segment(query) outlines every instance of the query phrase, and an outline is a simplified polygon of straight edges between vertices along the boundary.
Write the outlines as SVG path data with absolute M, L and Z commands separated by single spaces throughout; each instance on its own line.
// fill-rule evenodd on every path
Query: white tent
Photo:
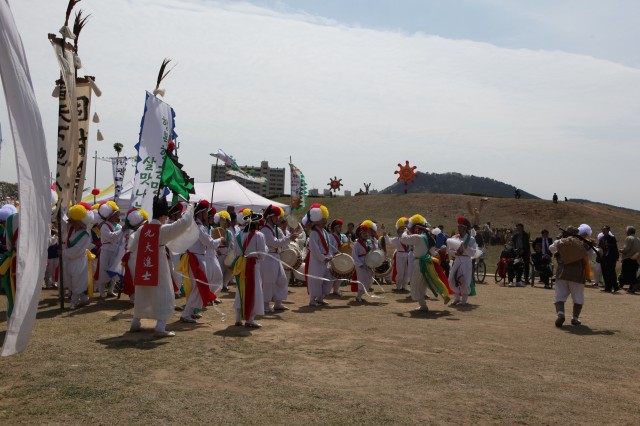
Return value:
M 237 209 L 246 207 L 259 212 L 271 204 L 283 208 L 288 215 L 290 212 L 290 206 L 272 201 L 253 192 L 234 180 L 215 182 L 213 198 L 213 203 L 217 211 L 224 210 L 229 206 L 233 206 Z M 210 200 L 213 182 L 195 182 L 195 189 L 196 193 L 190 197 L 191 201 L 198 201 L 202 199 Z M 126 212 L 129 208 L 133 186 L 133 180 L 123 184 L 123 188 L 117 203 L 122 211 Z M 96 198 L 96 202 L 100 202 L 108 200 L 113 200 L 114 191 L 113 184 L 103 190 Z M 89 191 L 82 200 L 93 203 L 93 197 Z M 171 195 L 167 198 L 171 201 Z
M 290 206 L 285 204 L 274 202 L 251 191 L 243 186 L 235 180 L 224 181 L 216 182 L 214 188 L 213 203 L 217 211 L 224 210 L 229 206 L 233 206 L 237 209 L 242 208 L 249 208 L 259 213 L 270 204 L 282 208 L 286 214 L 290 214 Z M 213 182 L 195 182 L 195 189 L 196 194 L 191 197 L 192 200 L 199 200 L 204 199 L 208 201 L 211 199 L 211 194 Z

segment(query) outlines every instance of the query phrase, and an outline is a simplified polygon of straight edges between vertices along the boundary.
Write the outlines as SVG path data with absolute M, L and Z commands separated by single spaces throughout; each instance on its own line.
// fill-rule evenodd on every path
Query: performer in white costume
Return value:
M 165 249 L 166 244 L 182 235 L 189 227 L 193 220 L 193 209 L 190 205 L 186 207 L 181 218 L 174 223 L 166 224 L 168 217 L 168 206 L 164 198 L 154 199 L 153 220 L 149 223 L 139 228 L 129 240 L 128 247 L 133 256 L 137 256 L 139 249 L 146 250 L 147 246 L 139 247 L 141 238 L 150 238 L 153 232 L 159 232 L 158 240 L 159 246 L 154 248 L 155 263 L 151 262 L 157 269 L 157 285 L 147 285 L 143 282 L 144 276 L 140 268 L 145 266 L 137 262 L 134 280 L 136 287 L 136 295 L 134 307 L 134 313 L 130 331 L 135 332 L 141 330 L 141 318 L 148 318 L 157 320 L 155 334 L 160 337 L 176 335 L 175 333 L 166 330 L 166 323 L 174 313 L 175 299 L 173 292 L 169 262 Z
M 264 308 L 265 312 L 283 311 L 288 309 L 283 305 L 283 301 L 287 299 L 288 295 L 288 281 L 282 264 L 280 261 L 280 253 L 283 248 L 288 247 L 290 242 L 295 241 L 297 234 L 291 234 L 288 236 L 281 231 L 277 225 L 280 218 L 284 215 L 284 211 L 277 206 L 269 205 L 263 213 L 264 225 L 260 230 L 263 235 L 268 250 L 268 254 L 264 259 L 260 267 L 262 275 L 262 287 L 264 302 Z M 269 305 L 273 300 L 274 306 Z
M 328 232 L 324 228 L 326 225 L 329 214 L 328 210 L 325 206 L 318 204 L 313 204 L 310 209 L 306 214 L 307 220 L 311 225 L 311 229 L 308 241 L 305 270 L 308 292 L 310 296 L 309 306 L 327 305 L 330 303 L 324 300 L 324 296 L 328 294 L 332 286 L 332 277 L 328 268 L 328 264 L 333 257 L 329 241 L 330 237 Z
M 69 210 L 68 216 L 69 220 L 67 234 L 64 238 L 62 254 L 64 263 L 63 274 L 63 284 L 71 291 L 71 299 L 70 308 L 73 309 L 89 304 L 89 299 L 86 294 L 89 282 L 88 269 L 88 261 L 87 252 L 91 245 L 91 238 L 86 227 L 93 223 L 93 213 L 82 205 L 74 205 Z
M 467 304 L 467 298 L 473 292 L 471 287 L 473 270 L 472 259 L 476 253 L 477 245 L 474 238 L 470 234 L 471 224 L 467 218 L 460 216 L 457 221 L 459 233 L 450 239 L 459 244 L 459 248 L 455 251 L 455 259 L 450 271 L 448 279 L 451 287 L 454 292 L 454 300 L 451 305 L 463 304 Z
M 101 243 L 99 257 L 99 267 L 95 278 L 97 282 L 101 299 L 115 296 L 114 290 L 116 275 L 117 271 L 112 270 L 113 266 L 118 264 L 124 252 L 120 250 L 122 235 L 122 228 L 119 223 L 120 219 L 119 208 L 115 202 L 111 201 L 100 203 L 97 213 L 101 221 L 100 226 L 100 237 Z

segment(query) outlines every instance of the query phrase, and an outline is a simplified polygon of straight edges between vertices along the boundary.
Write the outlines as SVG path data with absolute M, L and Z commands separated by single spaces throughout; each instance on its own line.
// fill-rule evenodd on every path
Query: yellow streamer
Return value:
M 88 263 L 88 281 L 87 296 L 91 299 L 94 295 L 94 285 L 93 278 L 94 274 L 93 269 L 93 260 L 96 259 L 96 255 L 94 255 L 91 251 L 87 249 L 86 252 L 87 259 Z
M 178 272 L 182 274 L 183 278 L 183 284 L 185 292 L 185 296 L 188 301 L 191 290 L 191 286 L 189 272 L 189 261 L 188 254 L 183 254 L 179 263 L 176 269 Z

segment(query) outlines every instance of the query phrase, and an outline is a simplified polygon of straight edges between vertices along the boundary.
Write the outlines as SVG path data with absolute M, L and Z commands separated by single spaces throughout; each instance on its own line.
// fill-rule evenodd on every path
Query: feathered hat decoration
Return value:
M 408 218 L 406 217 L 400 217 L 396 222 L 395 227 L 396 225 L 396 230 L 400 229 L 402 227 L 406 227 L 408 223 Z

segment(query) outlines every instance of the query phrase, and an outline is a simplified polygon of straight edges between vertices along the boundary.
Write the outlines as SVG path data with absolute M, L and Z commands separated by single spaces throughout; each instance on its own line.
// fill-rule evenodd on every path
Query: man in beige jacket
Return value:
M 627 289 L 627 293 L 635 293 L 636 291 L 637 273 L 639 265 L 638 264 L 638 258 L 640 255 L 640 238 L 636 237 L 635 232 L 635 228 L 631 226 L 627 226 L 626 231 L 626 236 L 623 247 L 620 251 L 622 262 L 622 266 L 620 282 L 621 289 L 625 284 L 629 284 L 629 288 Z

